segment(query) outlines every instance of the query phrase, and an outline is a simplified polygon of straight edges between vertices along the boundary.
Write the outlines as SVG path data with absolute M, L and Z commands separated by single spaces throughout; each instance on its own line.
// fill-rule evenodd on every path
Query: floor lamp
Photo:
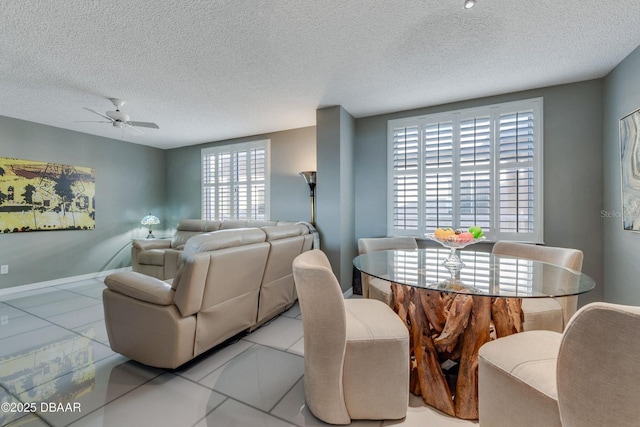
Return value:
M 311 218 L 310 223 L 315 226 L 315 198 L 316 176 L 316 171 L 305 171 L 298 173 L 305 181 L 309 185 L 310 191 L 311 214 Z

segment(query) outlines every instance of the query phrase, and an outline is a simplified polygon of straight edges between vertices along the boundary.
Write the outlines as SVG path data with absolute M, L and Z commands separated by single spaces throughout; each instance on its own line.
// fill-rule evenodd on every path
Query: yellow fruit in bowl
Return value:
M 437 228 L 434 233 L 435 238 L 442 241 L 446 241 L 450 240 L 454 235 L 455 237 L 455 232 L 453 229 L 449 228 Z

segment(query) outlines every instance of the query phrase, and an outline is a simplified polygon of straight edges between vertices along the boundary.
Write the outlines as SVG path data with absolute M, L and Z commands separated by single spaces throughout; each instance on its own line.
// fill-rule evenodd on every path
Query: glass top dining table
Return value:
M 357 256 L 353 261 L 355 268 L 364 273 L 391 282 L 408 286 L 452 293 L 470 294 L 479 296 L 517 298 L 544 298 L 576 295 L 587 292 L 595 287 L 595 281 L 586 274 L 544 262 L 527 259 L 470 250 L 459 251 L 459 257 L 465 265 L 457 272 L 451 272 L 442 264 L 450 252 L 447 248 L 427 248 L 414 250 L 391 250 L 372 252 Z

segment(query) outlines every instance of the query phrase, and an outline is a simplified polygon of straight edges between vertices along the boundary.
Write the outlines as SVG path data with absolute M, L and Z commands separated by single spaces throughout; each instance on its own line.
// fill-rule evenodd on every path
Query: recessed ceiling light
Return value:
M 475 6 L 476 2 L 476 0 L 465 0 L 464 4 L 464 8 L 466 9 L 470 9 Z

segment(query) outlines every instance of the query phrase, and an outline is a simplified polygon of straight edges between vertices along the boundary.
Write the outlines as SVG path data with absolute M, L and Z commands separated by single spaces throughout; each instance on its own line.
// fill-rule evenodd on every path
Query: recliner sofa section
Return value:
M 240 332 L 254 329 L 293 305 L 297 298 L 292 272 L 292 262 L 297 255 L 312 248 L 314 237 L 306 226 L 301 224 L 286 225 L 222 230 L 190 237 L 181 254 L 182 262 L 174 279 L 165 281 L 137 272 L 120 272 L 106 276 L 103 297 L 106 326 L 112 350 L 149 366 L 174 369 Z
M 282 221 L 236 220 L 213 221 L 197 219 L 184 219 L 179 221 L 176 230 L 170 239 L 137 239 L 132 242 L 131 255 L 132 270 L 163 280 L 174 278 L 182 261 L 181 253 L 188 239 L 197 235 L 220 230 L 244 228 L 259 228 L 267 226 L 290 225 L 294 222 Z

